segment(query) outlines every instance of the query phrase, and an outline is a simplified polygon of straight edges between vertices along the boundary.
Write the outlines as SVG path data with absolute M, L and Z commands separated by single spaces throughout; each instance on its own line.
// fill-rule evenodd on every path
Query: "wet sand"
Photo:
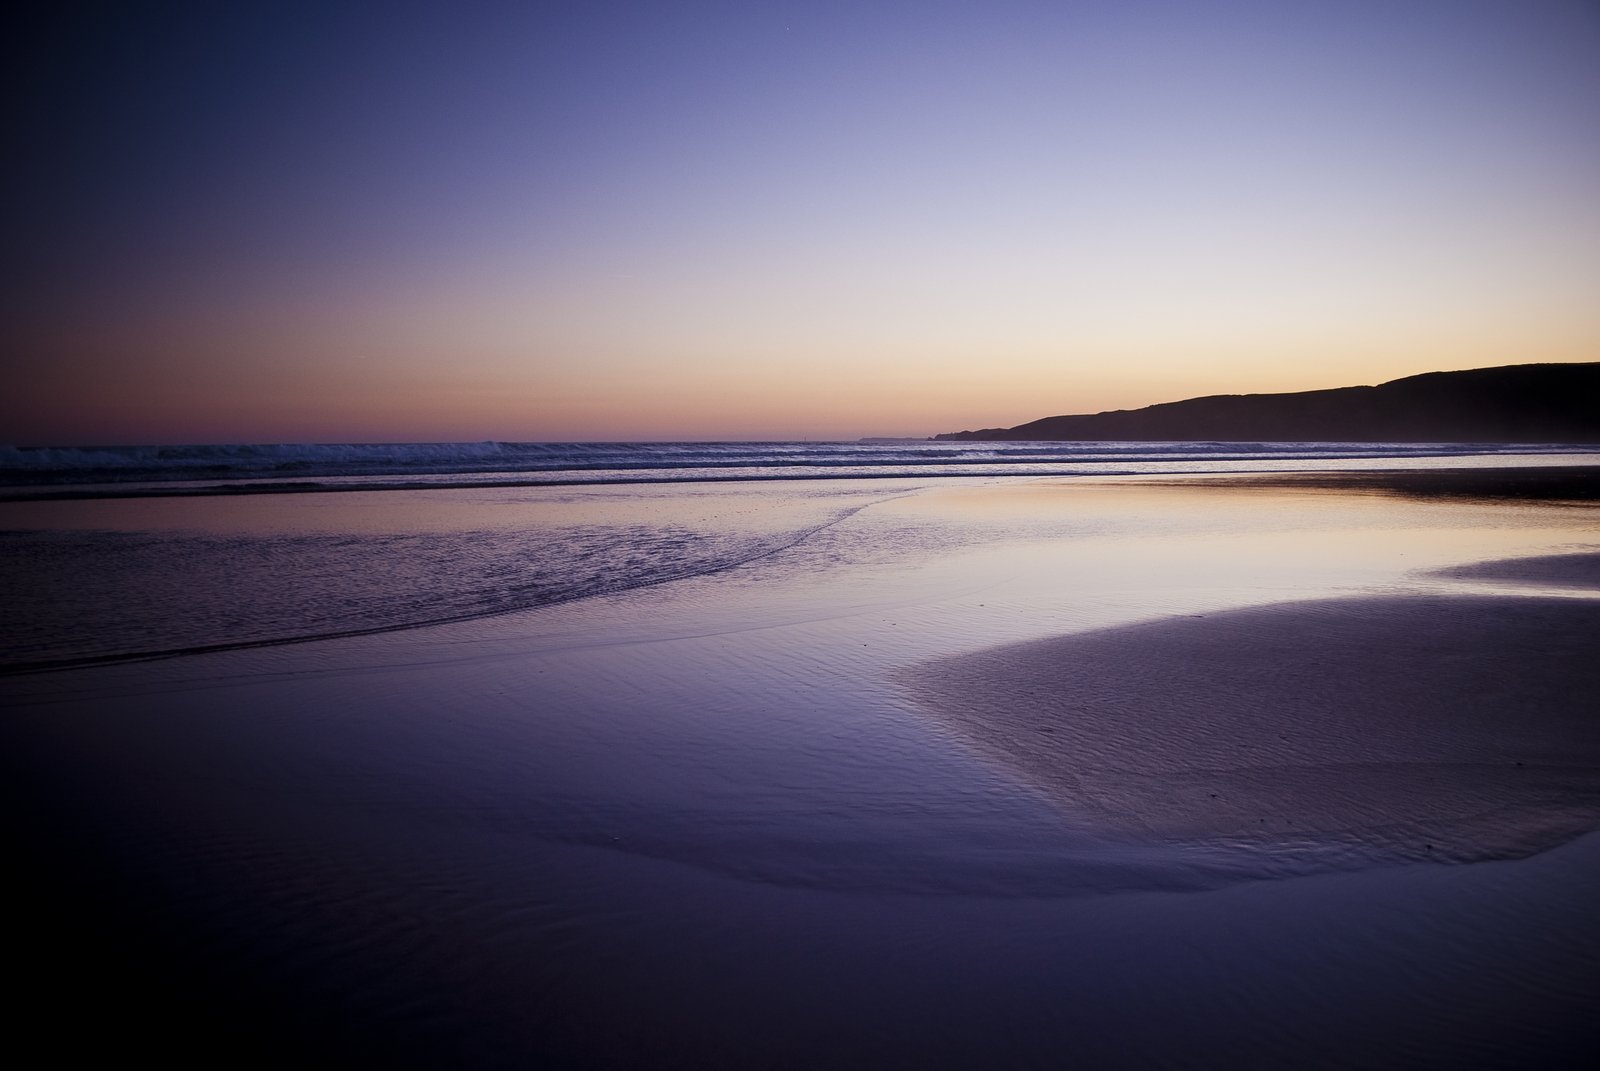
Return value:
M 1205 482 L 1215 487 L 1317 489 L 1340 492 L 1376 492 L 1425 499 L 1471 499 L 1533 502 L 1591 502 L 1600 499 L 1600 467 L 1584 465 L 1555 465 L 1541 468 L 1473 467 L 1450 469 L 1296 473 L 1241 477 L 1227 476 L 1206 478 Z
M 1468 563 L 1439 570 L 1434 575 L 1453 580 L 1509 582 L 1513 584 L 1600 590 L 1600 554 L 1576 553 Z
M 1592 507 L 1277 489 L 1086 479 L 902 488 L 795 544 L 724 571 L 500 617 L 407 631 L 0 679 L 0 812 L 10 821 L 18 1043 L 48 1044 L 61 1058 L 103 1058 L 103 1039 L 169 1067 L 798 1068 L 1583 1067 L 1598 1037 L 1600 843 L 1595 810 L 1594 601 L 1482 594 L 1483 583 L 1437 575 L 1477 561 L 1561 556 L 1598 541 Z M 621 494 L 603 502 L 624 524 L 659 511 Z M 784 489 L 770 507 L 786 516 L 817 508 Z M 359 517 L 340 511 L 326 521 L 359 537 Z M 203 520 L 221 500 L 184 500 Z
M 1263 851 L 1298 851 L 1305 866 L 1431 859 L 1459 861 L 1527 855 L 1588 831 L 1600 823 L 1600 668 L 1600 601 L 1462 596 L 1314 601 L 1169 620 L 1023 644 L 935 661 L 903 674 L 907 687 L 955 731 L 1090 825 L 1132 836 L 1252 845 Z

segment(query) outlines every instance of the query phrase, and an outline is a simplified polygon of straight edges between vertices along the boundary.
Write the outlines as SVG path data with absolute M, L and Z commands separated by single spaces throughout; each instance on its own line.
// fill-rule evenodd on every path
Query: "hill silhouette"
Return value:
M 1600 362 L 1560 364 L 1528 364 L 1414 375 L 1373 386 L 1355 386 L 1291 393 L 1206 396 L 1130 410 L 1047 417 L 1013 427 L 939 434 L 938 440 L 1143 441 L 1541 442 L 1600 443 Z

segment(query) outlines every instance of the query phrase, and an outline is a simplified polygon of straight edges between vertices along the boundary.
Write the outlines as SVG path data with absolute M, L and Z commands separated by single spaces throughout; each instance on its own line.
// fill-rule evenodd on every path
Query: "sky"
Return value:
M 0 347 L 0 441 L 16 444 L 844 438 L 932 434 L 1214 394 L 1301 390 L 1381 381 L 1432 370 L 1600 358 L 1600 6 L 1588 0 L 971 2 L 281 3 L 63 5 L 8 27 Z

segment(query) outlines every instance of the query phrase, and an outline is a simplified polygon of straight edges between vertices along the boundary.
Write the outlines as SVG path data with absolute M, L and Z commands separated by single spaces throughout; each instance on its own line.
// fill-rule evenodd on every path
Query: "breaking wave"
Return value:
M 1386 460 L 1587 452 L 1587 448 L 1561 445 L 1404 443 L 1122 442 L 977 442 L 906 440 L 869 440 L 854 442 L 525 443 L 505 442 L 357 444 L 232 444 L 151 446 L 26 447 L 0 445 L 0 488 L 107 485 L 130 491 L 132 486 L 212 482 L 211 493 L 271 490 L 317 489 L 345 484 L 395 486 L 477 483 L 563 483 L 977 475 L 1054 475 L 1191 471 L 1213 465 L 1236 470 L 1323 461 Z

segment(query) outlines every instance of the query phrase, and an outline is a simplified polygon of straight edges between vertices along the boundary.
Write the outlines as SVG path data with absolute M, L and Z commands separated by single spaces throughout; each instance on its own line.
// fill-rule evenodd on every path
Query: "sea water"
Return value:
M 894 440 L 847 443 L 474 443 L 42 448 L 0 448 L 0 672 L 385 631 L 495 615 L 718 572 L 801 543 L 869 505 L 950 481 L 1080 476 L 1348 471 L 1568 464 L 1595 456 L 1567 445 L 1263 443 L 971 443 Z
M 208 493 L 362 487 L 458 486 L 472 484 L 618 483 L 873 477 L 1119 474 L 1376 467 L 1416 459 L 1431 465 L 1507 463 L 1506 459 L 1591 453 L 1589 446 L 1559 444 L 1216 442 L 969 442 L 897 439 L 844 442 L 710 442 L 346 444 L 249 444 L 69 447 L 0 447 L 0 495 L 26 494 L 25 488 L 72 486 L 80 493 L 131 494 L 154 489 Z

